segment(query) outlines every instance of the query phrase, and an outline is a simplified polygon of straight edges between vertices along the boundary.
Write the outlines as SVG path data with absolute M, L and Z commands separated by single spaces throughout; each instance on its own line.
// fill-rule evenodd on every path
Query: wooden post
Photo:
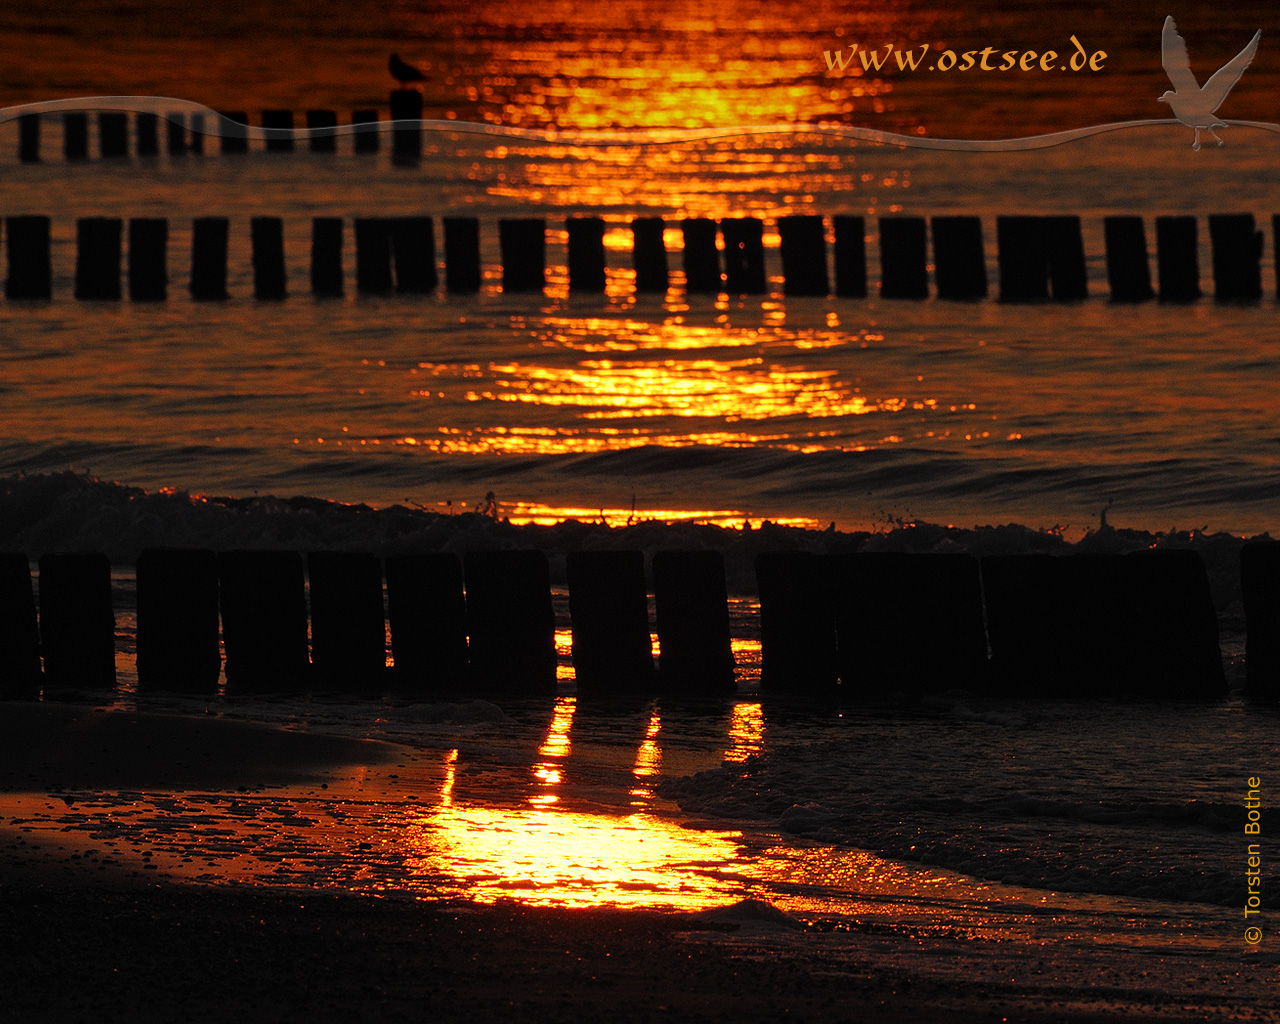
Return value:
M 1030 216 L 999 216 L 997 220 L 997 238 L 1000 287 L 999 301 L 1006 302 L 1042 301 L 1049 299 L 1049 258 L 1045 249 L 1041 218 Z
M 756 556 L 755 567 L 760 603 L 760 622 L 762 653 L 761 688 L 770 692 L 820 694 L 833 692 L 837 686 L 835 616 L 830 582 L 830 559 L 807 552 L 763 552 Z
M 355 223 L 357 293 L 370 294 L 390 294 L 393 289 L 392 264 L 392 239 L 391 222 L 384 218 L 356 218 Z
M 1080 218 L 1075 215 L 1040 217 L 1040 225 L 1047 257 L 1051 293 L 1054 301 L 1077 301 L 1087 298 L 1087 272 Z
M 687 294 L 719 294 L 722 290 L 722 277 L 719 251 L 716 246 L 717 226 L 714 220 L 703 218 L 692 218 L 681 221 L 684 244 L 682 258 Z
M 86 113 L 80 112 L 63 113 L 64 147 L 64 158 L 69 161 L 78 161 L 88 159 L 88 118 Z
M 170 156 L 182 156 L 186 154 L 188 149 L 188 144 L 185 115 L 179 112 L 174 112 L 166 115 L 166 125 L 167 151 Z
M 840 297 L 865 298 L 867 294 L 867 282 L 864 221 L 861 216 L 838 215 L 833 218 L 835 281 L 836 295 Z
M 391 120 L 398 123 L 393 134 L 393 159 L 398 162 L 416 163 L 420 158 L 422 146 L 422 130 L 421 125 L 423 98 L 421 93 L 412 89 L 398 89 L 392 91 L 390 95 Z
M 780 250 L 784 279 L 784 294 L 788 296 L 827 296 L 830 290 L 827 267 L 825 230 L 823 218 L 814 214 L 779 217 Z
M 355 552 L 315 552 L 307 556 L 309 578 L 313 675 L 325 686 L 345 690 L 378 690 L 386 674 L 386 623 L 381 562 L 374 554 Z
M 1213 256 L 1213 269 L 1215 285 L 1215 298 L 1219 301 L 1252 302 L 1260 300 L 1262 295 L 1260 260 L 1263 246 L 1262 232 L 1255 230 L 1254 216 L 1250 214 L 1209 215 L 1209 227 Z
M 77 222 L 77 253 L 74 294 L 77 299 L 116 300 L 121 299 L 121 259 L 122 221 L 118 218 L 80 218 Z
M 1152 287 L 1144 224 L 1142 218 L 1137 216 L 1108 216 L 1104 221 L 1108 281 L 1111 302 L 1139 302 L 1151 300 L 1154 295 Z
M 247 127 L 249 122 L 247 113 L 242 111 L 221 112 L 222 121 L 218 124 L 221 136 L 221 153 L 226 154 L 238 154 L 247 153 L 249 148 Z
M 129 223 L 128 253 L 129 298 L 134 301 L 164 301 L 167 297 L 167 220 L 163 218 L 132 218 Z
M 221 668 L 217 559 L 212 550 L 152 549 L 141 551 L 136 566 L 137 628 L 137 671 L 139 688 L 211 693 L 216 692 Z
M 39 560 L 39 594 L 40 624 L 46 688 L 113 689 L 116 683 L 115 662 L 115 624 L 112 602 L 110 565 L 106 555 L 99 553 L 49 553 Z
M 499 219 L 499 236 L 503 273 L 503 292 L 542 292 L 545 287 L 545 220 L 541 218 Z
M 220 217 L 204 217 L 193 220 L 192 247 L 192 266 L 190 284 L 191 296 L 196 300 L 222 300 L 227 298 L 227 247 L 229 228 L 228 218 Z
M 479 220 L 473 217 L 444 217 L 443 221 L 445 256 L 446 290 L 451 293 L 460 294 L 476 293 L 481 289 L 482 273 L 480 249 Z
M 717 550 L 697 551 L 658 551 L 653 558 L 657 629 L 660 641 L 659 682 L 663 691 L 684 696 L 733 694 L 736 690 L 734 657 L 732 650 L 723 558 Z
M 227 687 L 233 691 L 277 692 L 302 688 L 309 677 L 307 622 L 302 556 L 295 552 L 269 551 L 233 551 L 219 553 L 217 559 Z
M 554 616 L 551 598 L 549 569 L 545 554 L 532 551 L 475 551 L 464 555 L 471 675 L 476 688 L 486 691 L 528 696 L 555 692 L 557 660 L 554 639 Z
M 316 297 L 341 297 L 344 292 L 344 278 L 342 258 L 343 232 L 343 219 L 336 217 L 318 217 L 313 219 L 310 276 L 312 292 Z
M 26 163 L 40 162 L 40 116 L 36 114 L 25 114 L 19 116 L 19 158 L 21 162 Z
M 1197 224 L 1195 216 L 1163 216 L 1156 219 L 1158 283 L 1159 301 L 1191 302 L 1200 297 L 1197 233 Z
M 880 297 L 888 299 L 922 299 L 928 297 L 927 242 L 925 219 L 918 217 L 882 217 L 879 221 L 881 264 Z
M 566 557 L 573 636 L 573 658 L 578 690 L 583 695 L 615 696 L 652 693 L 654 686 L 654 670 L 643 553 L 639 551 L 570 551 Z
M 6 282 L 6 297 L 10 299 L 51 299 L 50 219 L 46 216 L 27 215 L 6 218 L 5 224 L 8 264 L 8 276 Z
M 1246 689 L 1251 699 L 1272 702 L 1280 700 L 1280 543 L 1272 541 L 1249 542 L 1240 548 L 1240 576 L 1246 627 L 1245 665 L 1246 669 Z
M 336 140 L 337 114 L 332 110 L 308 110 L 305 115 L 308 134 L 309 151 L 319 153 L 336 153 Z
M 988 636 L 991 652 L 991 690 L 1002 695 L 1025 697 L 1055 696 L 1064 694 L 1070 678 L 1065 666 L 1068 659 L 1064 642 L 1079 643 L 1079 638 L 1064 638 L 1061 625 L 1065 616 L 1057 561 L 1042 553 L 985 556 L 980 560 Z
M 361 129 L 354 134 L 354 152 L 358 154 L 370 154 L 379 152 L 380 132 L 376 127 Z M 351 124 L 356 125 L 377 125 L 379 121 L 379 112 L 375 109 L 360 109 L 353 111 Z
M 569 280 L 569 291 L 574 292 L 605 293 L 606 284 L 604 234 L 606 225 L 602 217 L 568 217 L 565 223 L 568 235 L 567 256 Z
M 196 155 L 203 155 L 205 151 L 205 118 L 203 114 L 193 113 L 190 118 L 190 128 L 189 147 L 191 152 Z
M 0 676 L 0 694 L 7 698 L 35 696 L 41 687 L 41 661 L 37 612 L 28 559 L 25 553 L 0 553 L 0 662 L 5 666 Z
M 293 152 L 295 147 L 295 140 L 293 132 L 294 120 L 292 110 L 263 110 L 262 115 L 262 126 L 268 133 L 265 144 L 266 152 Z
M 287 289 L 287 278 L 283 240 L 283 223 L 280 217 L 254 217 L 251 221 L 252 256 L 255 298 L 276 300 L 285 298 Z
M 159 151 L 158 128 L 158 117 L 155 113 L 139 112 L 135 116 L 136 144 L 137 153 L 139 157 L 156 157 Z
M 662 217 L 640 217 L 632 220 L 633 240 L 633 263 L 635 271 L 635 289 L 637 293 L 665 294 L 669 285 L 669 267 L 664 238 L 665 226 Z
M 100 156 L 105 159 L 121 159 L 129 157 L 127 114 L 120 112 L 101 112 L 98 116 L 99 140 Z
M 767 291 L 763 244 L 763 223 L 759 218 L 744 217 L 740 218 L 726 218 L 719 222 L 724 243 L 725 293 L 740 295 L 763 294 Z
M 437 694 L 456 689 L 466 680 L 468 662 L 466 606 L 461 562 L 452 552 L 431 552 L 391 556 L 386 558 L 386 577 L 394 666 L 394 679 L 398 688 L 424 694 Z
M 937 296 L 941 299 L 961 301 L 983 298 L 989 293 L 981 219 L 975 216 L 938 216 L 931 219 Z
M 433 294 L 439 284 L 435 258 L 434 233 L 433 222 L 430 217 L 401 217 L 393 220 L 391 224 L 395 274 L 396 291 L 403 294 Z

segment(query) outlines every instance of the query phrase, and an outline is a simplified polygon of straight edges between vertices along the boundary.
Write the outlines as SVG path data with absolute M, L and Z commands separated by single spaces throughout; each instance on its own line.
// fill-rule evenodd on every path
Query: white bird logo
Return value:
M 1217 71 L 1202 88 L 1191 71 L 1186 43 L 1178 32 L 1173 17 L 1167 16 L 1162 29 L 1162 65 L 1174 87 L 1156 99 L 1168 103 L 1177 119 L 1195 130 L 1194 151 L 1201 149 L 1200 133 L 1207 130 L 1220 147 L 1225 143 L 1212 129 L 1228 127 L 1214 114 L 1254 58 L 1261 35 L 1260 29 L 1239 54 Z

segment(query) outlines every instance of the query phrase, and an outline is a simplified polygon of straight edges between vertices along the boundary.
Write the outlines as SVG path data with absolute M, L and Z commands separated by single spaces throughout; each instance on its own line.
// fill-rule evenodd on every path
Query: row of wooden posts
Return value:
M 1227 691 L 1204 561 L 1192 550 L 1158 550 L 1119 555 L 1006 555 L 863 553 L 838 557 L 781 551 L 757 556 L 763 691 L 822 696 L 966 690 L 1019 696 L 1098 697 L 1122 693 L 1151 698 L 1214 698 Z M 136 560 L 137 674 L 140 689 L 216 692 L 224 653 L 228 692 L 304 691 L 541 694 L 557 687 L 555 624 L 548 559 L 538 550 L 392 555 L 384 563 L 372 553 L 319 552 L 304 557 L 295 552 L 150 549 Z M 664 693 L 691 697 L 734 693 L 735 671 L 723 560 L 715 551 L 663 551 L 651 559 L 659 655 L 654 669 L 644 555 L 637 551 L 593 551 L 566 556 L 573 659 L 579 693 L 610 696 Z M 39 616 L 25 555 L 0 555 L 0 663 L 8 696 L 61 688 L 108 689 L 115 687 L 115 626 L 109 562 L 103 554 L 65 553 L 39 559 Z M 1280 699 L 1280 543 L 1253 543 L 1241 549 L 1249 689 L 1264 699 Z M 388 622 L 394 667 L 386 667 Z
M 222 154 L 249 153 L 249 115 L 243 111 L 225 111 L 216 116 L 222 119 L 215 123 L 203 113 L 165 112 L 164 149 L 170 156 L 205 155 L 207 132 Z M 96 114 L 99 157 L 110 160 L 156 157 L 161 153 L 161 116 L 153 112 L 133 113 L 132 147 L 128 112 L 102 111 Z M 422 119 L 422 94 L 414 90 L 396 90 L 391 93 L 391 120 L 398 123 L 392 132 L 392 151 L 397 158 L 421 156 L 422 128 L 408 123 Z M 74 162 L 90 159 L 90 114 L 82 110 L 61 113 L 63 159 Z M 338 113 L 329 109 L 307 110 L 300 120 L 306 127 L 308 149 L 314 153 L 337 153 Z M 295 151 L 295 113 L 290 110 L 264 110 L 260 119 L 266 152 L 291 152 Z M 356 154 L 377 153 L 380 148 L 380 112 L 376 109 L 354 109 L 349 124 L 355 126 L 353 147 Z M 19 161 L 33 164 L 41 160 L 41 114 L 19 115 Z
M 974 300 L 989 294 L 981 218 L 974 216 L 896 217 L 878 219 L 882 299 L 929 298 L 929 234 L 932 238 L 934 291 L 941 300 Z M 1086 261 L 1079 216 L 1000 216 L 996 220 L 1000 302 L 1073 301 L 1088 297 Z M 138 217 L 128 221 L 127 266 L 124 261 L 124 220 L 92 216 L 77 221 L 76 298 L 118 301 L 122 296 L 122 271 L 127 271 L 127 295 L 137 301 L 165 300 L 168 294 L 168 220 Z M 1197 219 L 1193 215 L 1156 218 L 1158 292 L 1153 288 L 1143 218 L 1112 216 L 1105 219 L 1107 273 L 1112 301 L 1189 301 L 1201 297 Z M 761 218 L 681 219 L 683 284 L 687 293 L 752 295 L 768 293 Z M 356 291 L 369 294 L 431 294 L 440 286 L 433 219 L 425 217 L 355 218 Z M 1209 216 L 1215 298 L 1226 301 L 1256 301 L 1262 297 L 1261 265 L 1262 237 L 1250 213 Z M 819 215 L 782 216 L 777 223 L 786 296 L 829 296 L 833 289 L 828 271 L 826 221 Z M 9 299 L 52 299 L 51 222 L 47 216 L 25 215 L 5 218 L 8 265 L 5 293 Z M 546 218 L 510 218 L 497 221 L 503 292 L 542 292 L 547 285 Z M 193 220 L 189 288 L 195 300 L 227 299 L 228 218 L 204 217 Z M 571 292 L 602 294 L 606 289 L 605 219 L 594 215 L 566 218 L 568 279 Z M 474 217 L 443 217 L 444 288 L 451 293 L 477 293 L 483 280 L 480 219 Z M 282 299 L 288 292 L 283 220 L 277 217 L 251 218 L 251 247 L 255 298 Z M 310 287 L 314 296 L 341 296 L 344 290 L 344 219 L 320 216 L 311 220 Z M 869 293 L 863 217 L 833 216 L 835 296 L 861 298 Z M 664 294 L 672 282 L 662 217 L 640 217 L 631 221 L 635 291 Z M 1272 229 L 1280 239 L 1280 215 L 1275 215 Z

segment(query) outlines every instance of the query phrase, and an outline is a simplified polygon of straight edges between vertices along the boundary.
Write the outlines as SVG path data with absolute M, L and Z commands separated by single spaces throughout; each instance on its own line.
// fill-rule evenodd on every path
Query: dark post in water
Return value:
M 445 286 L 447 291 L 454 294 L 473 294 L 480 290 L 482 282 L 482 270 L 480 248 L 480 227 L 478 217 L 444 217 L 443 222 L 445 257 Z
M 166 121 L 167 151 L 170 156 L 181 156 L 186 154 L 188 146 L 185 115 L 179 112 L 166 113 Z
M 5 218 L 7 250 L 8 274 L 6 281 L 6 297 L 10 299 L 51 299 L 50 219 L 46 216 L 28 215 Z
M 833 216 L 835 283 L 836 295 L 840 297 L 865 298 L 867 294 L 867 281 L 864 222 L 862 216 Z
M 1200 298 L 1197 233 L 1197 222 L 1195 216 L 1160 216 L 1156 220 L 1158 296 L 1160 301 L 1186 302 Z
M 1109 216 L 1104 219 L 1104 227 L 1108 283 L 1111 302 L 1140 302 L 1150 300 L 1154 295 L 1151 283 L 1149 259 L 1143 218 L 1136 216 Z
M 571 217 L 566 219 L 569 286 L 570 292 L 604 293 L 606 285 L 605 256 L 604 238 L 605 222 L 601 217 Z
M 7 697 L 30 697 L 38 693 L 41 683 L 41 662 L 37 611 L 27 555 L 19 552 L 0 553 L 0 657 L 7 669 L 0 678 L 0 693 Z
M 216 554 L 211 550 L 147 549 L 140 553 L 136 565 L 137 629 L 137 671 L 139 688 L 211 693 L 216 691 L 220 673 L 218 579 Z
M 725 291 L 730 294 L 743 295 L 765 294 L 767 288 L 763 244 L 763 222 L 756 217 L 724 218 L 720 223 L 724 243 Z
M 889 299 L 922 299 L 928 297 L 926 220 L 919 217 L 881 217 L 879 223 L 881 267 L 880 296 Z
M 67 161 L 79 161 L 88 159 L 89 154 L 88 135 L 88 117 L 86 113 L 80 112 L 63 113 L 64 149 L 64 156 Z
M 466 610 L 461 561 L 451 552 L 427 552 L 390 556 L 386 560 L 386 581 L 396 688 L 426 695 L 456 690 L 465 682 L 468 663 Z
M 313 295 L 320 297 L 341 297 L 344 292 L 344 279 L 342 257 L 343 235 L 343 219 L 336 217 L 315 217 L 312 223 L 312 243 L 310 269 L 310 278 Z
M 997 220 L 997 241 L 1000 290 L 998 299 L 1003 302 L 1043 301 L 1049 298 L 1049 274 L 1048 259 L 1042 234 L 1042 218 L 1029 216 L 999 216 Z
M 319 683 L 330 688 L 376 690 L 383 680 L 386 667 L 385 612 L 381 561 L 372 553 L 350 552 L 315 552 L 307 556 L 310 591 L 311 632 L 313 672 Z
M 988 285 L 981 219 L 975 216 L 938 216 L 931 219 L 935 269 L 936 296 L 941 299 L 961 301 L 987 297 Z
M 540 218 L 499 219 L 499 233 L 500 249 L 503 271 L 503 292 L 539 292 L 545 289 L 545 220 Z
M 247 127 L 249 123 L 248 113 L 241 111 L 221 112 L 222 119 L 219 123 L 219 129 L 221 137 L 221 153 L 226 154 L 241 154 L 249 152 Z
M 530 696 L 555 692 L 557 660 L 554 639 L 554 621 L 548 561 L 542 551 L 469 551 L 464 557 L 464 568 L 471 672 L 474 685 L 484 691 Z
M 770 692 L 820 694 L 831 692 L 836 688 L 836 635 L 833 596 L 830 584 L 830 560 L 807 551 L 761 552 L 756 556 L 755 567 L 760 603 L 760 622 L 762 651 L 761 688 Z
M 703 218 L 691 218 L 682 221 L 683 245 L 683 265 L 686 281 L 686 294 L 719 294 L 722 290 L 722 277 L 719 251 L 716 245 L 717 227 L 715 220 Z
M 400 217 L 392 220 L 392 244 L 397 292 L 407 294 L 432 294 L 439 284 L 435 258 L 434 229 L 431 217 Z
M 1240 551 L 1240 576 L 1246 627 L 1245 663 L 1247 692 L 1252 699 L 1269 702 L 1280 700 L 1280 542 L 1264 541 L 1244 544 Z
M 332 110 L 308 110 L 305 115 L 308 132 L 309 151 L 320 153 L 336 153 L 336 140 L 337 114 Z
M 136 115 L 135 122 L 137 153 L 139 157 L 152 157 L 157 156 L 159 151 L 158 132 L 158 116 L 154 113 L 140 112 Z
M 113 689 L 115 685 L 115 623 L 112 605 L 110 564 L 105 553 L 50 553 L 39 560 L 39 597 L 40 625 L 46 688 Z
M 19 116 L 19 158 L 21 162 L 28 163 L 39 162 L 40 132 L 40 118 L 38 114 L 25 114 Z
M 376 128 L 362 128 L 354 133 L 354 152 L 358 154 L 369 154 L 378 152 L 380 143 L 380 130 Z M 353 111 L 351 125 L 378 125 L 380 118 L 377 109 L 359 109 Z
M 735 693 L 735 663 L 732 649 L 723 557 L 717 550 L 697 551 L 661 551 L 654 554 L 653 565 L 657 627 L 660 642 L 659 681 L 662 691 L 682 695 L 722 695 Z
M 286 295 L 286 281 L 287 277 L 283 239 L 283 220 L 278 217 L 253 217 L 251 221 L 252 260 L 255 298 L 271 300 L 283 299 Z
M 262 114 L 262 127 L 268 130 L 265 146 L 267 152 L 292 152 L 294 148 L 294 141 L 293 129 L 294 123 L 293 112 L 289 110 L 264 110 Z
M 1256 230 L 1253 214 L 1231 215 L 1209 215 L 1209 229 L 1212 249 L 1215 298 L 1220 301 L 1251 302 L 1261 300 L 1262 294 L 1260 261 L 1263 247 L 1263 233 Z
M 81 218 L 77 222 L 77 253 L 74 294 L 77 299 L 116 300 L 121 299 L 121 249 L 123 225 L 120 218 Z
M 217 560 L 227 688 L 237 691 L 277 692 L 302 688 L 309 676 L 307 620 L 302 556 L 293 551 L 235 551 L 219 553 Z
M 390 221 L 384 218 L 356 218 L 355 223 L 356 265 L 356 278 L 357 292 L 367 294 L 390 294 L 393 289 L 392 264 L 392 234 Z
M 579 693 L 606 696 L 651 693 L 654 687 L 654 670 L 643 553 L 639 551 L 570 551 L 566 557 L 573 639 L 573 660 Z
M 229 223 L 226 217 L 204 217 L 193 220 L 192 247 L 192 263 L 190 291 L 194 300 L 222 300 L 227 298 L 227 250 Z
M 127 114 L 120 112 L 101 112 L 98 116 L 99 142 L 100 153 L 103 159 L 122 159 L 128 157 L 128 127 Z
M 830 291 L 827 267 L 825 229 L 822 216 L 812 215 L 794 215 L 779 218 L 780 251 L 784 280 L 784 295 L 826 297 Z
M 635 272 L 635 289 L 637 293 L 654 294 L 665 294 L 669 285 L 669 264 L 664 238 L 664 223 L 662 217 L 640 217 L 632 220 L 633 240 L 633 264 Z
M 390 97 L 391 120 L 397 123 L 393 135 L 393 159 L 398 162 L 415 162 L 420 159 L 422 148 L 422 129 L 421 125 L 423 97 L 417 90 L 407 89 L 392 90 Z

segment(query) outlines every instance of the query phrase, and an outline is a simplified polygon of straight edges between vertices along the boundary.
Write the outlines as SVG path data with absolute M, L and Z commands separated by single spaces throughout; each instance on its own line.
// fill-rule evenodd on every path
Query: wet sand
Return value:
M 491 1020 L 676 1020 L 1093 1021 L 1274 1020 L 1274 956 L 1243 958 L 1234 978 L 1180 976 L 1177 986 L 1099 961 L 1079 965 L 1056 960 L 1054 950 L 862 920 L 798 920 L 764 905 L 747 903 L 700 912 L 530 907 L 512 899 L 484 905 L 464 900 L 352 893 L 315 878 L 310 885 L 268 886 L 190 879 L 78 854 L 75 834 L 27 834 L 16 817 L 1 822 L 0 934 L 7 936 L 0 974 L 7 1015 L 28 1020 L 226 1021 Z M 341 776 L 352 764 L 375 764 L 403 749 L 390 744 L 304 734 L 243 723 L 43 704 L 0 705 L 0 784 L 12 795 L 29 793 L 50 802 L 120 789 L 229 791 Z

